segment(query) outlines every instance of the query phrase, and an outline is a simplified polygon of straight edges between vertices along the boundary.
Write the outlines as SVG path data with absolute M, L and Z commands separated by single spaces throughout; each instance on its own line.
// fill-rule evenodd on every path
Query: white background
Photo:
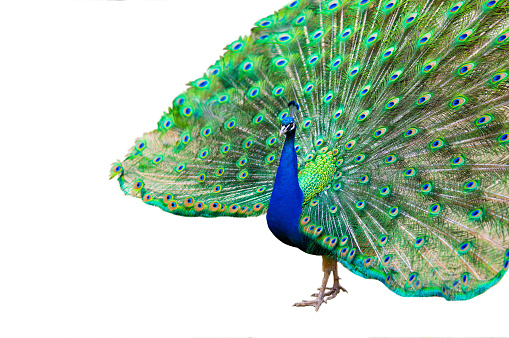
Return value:
M 205 1 L 103 2 L 64 2 L 53 4 L 19 3 L 15 6 L 1 5 L 0 20 L 1 187 L 0 270 L 0 337 L 278 337 L 459 336 L 509 336 L 508 319 L 509 277 L 481 296 L 466 302 L 448 302 L 439 298 L 417 299 L 398 297 L 377 281 L 365 280 L 340 267 L 341 282 L 349 292 L 324 305 L 317 314 L 313 308 L 291 308 L 292 303 L 308 298 L 322 280 L 321 258 L 308 255 L 279 243 L 268 230 L 264 217 L 248 219 L 190 219 L 167 214 L 136 199 L 124 196 L 115 180 L 108 181 L 110 164 L 123 157 L 136 138 L 155 127 L 162 113 L 188 82 L 197 79 L 223 52 L 223 47 L 248 32 L 254 22 L 284 5 L 284 0 L 213 0 Z

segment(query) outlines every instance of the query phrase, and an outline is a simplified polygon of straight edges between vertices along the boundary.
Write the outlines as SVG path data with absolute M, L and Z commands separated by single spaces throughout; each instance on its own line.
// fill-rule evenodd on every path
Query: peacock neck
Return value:
M 299 224 L 304 196 L 299 184 L 298 177 L 298 168 L 297 155 L 294 147 L 295 137 L 295 130 L 287 132 L 280 160 L 271 197 L 267 214 L 267 222 L 270 230 L 278 239 L 284 243 L 306 251 L 306 241 L 299 230 Z

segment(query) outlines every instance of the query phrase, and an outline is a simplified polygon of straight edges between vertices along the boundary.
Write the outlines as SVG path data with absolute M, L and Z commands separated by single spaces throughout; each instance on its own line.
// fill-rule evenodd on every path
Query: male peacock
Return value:
M 222 216 L 246 217 L 266 214 L 270 231 L 282 242 L 323 258 L 324 279 L 315 300 L 295 304 L 316 307 L 345 289 L 338 283 L 337 260 L 357 275 L 382 281 L 392 291 L 403 296 L 441 296 L 449 300 L 466 300 L 484 292 L 500 280 L 509 267 L 508 183 L 509 107 L 508 63 L 509 21 L 506 0 L 418 0 L 414 1 L 392 0 L 317 1 L 299 0 L 257 22 L 250 35 L 232 42 L 224 55 L 176 99 L 158 123 L 158 128 L 138 139 L 125 160 L 112 166 L 112 177 L 117 176 L 123 191 L 176 215 L 213 217 Z M 335 282 L 329 291 L 326 286 L 331 271 Z

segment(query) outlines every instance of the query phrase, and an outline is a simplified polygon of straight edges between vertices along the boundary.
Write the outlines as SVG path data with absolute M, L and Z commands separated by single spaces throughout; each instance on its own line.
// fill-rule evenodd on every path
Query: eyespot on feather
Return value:
M 239 210 L 239 206 L 238 204 L 235 204 L 231 205 L 228 209 L 229 213 L 237 213 Z
M 359 114 L 357 117 L 357 122 L 361 122 L 365 121 L 370 114 L 370 110 L 365 110 L 360 113 Z
M 333 11 L 339 8 L 341 1 L 337 0 L 332 0 L 334 1 L 330 1 L 327 5 L 327 9 L 330 11 Z
M 319 38 L 322 38 L 324 34 L 324 30 L 322 29 L 317 29 L 317 30 L 311 33 L 310 36 L 313 41 L 317 41 L 321 39 Z
M 345 247 L 341 249 L 340 252 L 340 256 L 343 258 L 347 256 L 349 249 L 348 247 Z
M 458 2 L 451 6 L 449 10 L 449 15 L 451 15 L 455 14 L 459 12 L 464 3 L 463 1 L 459 2 Z
M 347 150 L 351 150 L 355 145 L 356 144 L 356 140 L 349 140 L 345 145 L 345 149 Z
M 153 197 L 154 196 L 150 193 L 145 193 L 143 197 L 143 201 L 145 202 L 149 202 L 152 201 Z
M 437 63 L 437 61 L 432 61 L 425 64 L 422 69 L 422 72 L 426 74 L 431 72 L 435 67 Z
M 371 34 L 370 34 L 365 41 L 367 45 L 370 45 L 374 43 L 377 39 L 379 34 L 377 33 L 379 32 L 375 32 Z
M 352 261 L 355 256 L 356 252 L 356 250 L 357 249 L 353 248 L 349 251 L 347 258 L 348 261 Z
M 441 204 L 437 203 L 433 204 L 432 204 L 429 209 L 431 216 L 435 216 L 439 215 L 442 210 L 442 208 Z
M 498 135 L 497 141 L 501 144 L 506 144 L 509 140 L 509 134 L 508 132 L 504 132 L 504 133 L 499 136 Z
M 215 201 L 209 204 L 209 210 L 213 212 L 214 212 L 218 211 L 221 206 L 219 202 Z
M 490 83 L 493 84 L 499 84 L 499 83 L 507 78 L 508 74 L 507 72 L 498 72 L 500 73 L 496 73 L 490 80 Z
M 191 137 L 189 133 L 186 132 L 181 134 L 181 141 L 184 145 L 188 144 L 191 140 Z
M 361 163 L 366 159 L 366 155 L 364 154 L 360 154 L 354 158 L 354 161 L 357 163 Z
M 308 129 L 311 125 L 313 120 L 311 119 L 313 118 L 306 117 L 308 118 L 304 118 L 302 126 L 303 129 Z
M 415 128 L 410 128 L 404 132 L 404 136 L 405 138 L 409 138 L 415 136 L 417 133 L 418 135 L 419 129 Z
M 398 159 L 397 155 L 391 154 L 389 155 L 384 159 L 384 163 L 386 164 L 390 164 L 395 163 Z
M 276 158 L 274 154 L 272 153 L 268 155 L 265 158 L 265 162 L 266 164 L 270 164 L 274 162 Z
M 254 205 L 253 208 L 254 211 L 258 211 L 262 210 L 264 205 L 262 203 L 258 203 Z
M 373 262 L 373 258 L 372 257 L 368 257 L 364 259 L 363 263 L 363 267 L 367 267 L 366 268 L 371 266 Z
M 405 27 L 406 28 L 407 28 L 411 25 L 415 23 L 418 16 L 418 13 L 416 12 L 412 12 L 414 13 L 410 13 L 405 19 L 403 23 Z
M 193 113 L 193 108 L 190 106 L 183 106 L 179 108 L 179 110 L 180 114 L 186 117 L 190 117 Z
M 485 3 L 484 7 L 485 6 L 487 10 L 488 8 L 488 10 L 493 8 L 496 7 L 496 6 L 499 1 L 500 0 L 489 0 Z
M 432 37 L 432 33 L 430 32 L 427 33 L 421 36 L 418 40 L 418 45 L 421 46 L 425 45 L 426 44 L 430 41 Z
M 285 58 L 279 56 L 274 58 L 273 59 L 272 61 L 273 65 L 277 68 L 283 68 L 288 64 L 289 60 Z
M 458 167 L 464 165 L 466 162 L 466 160 L 464 156 L 462 155 L 458 155 L 460 156 L 457 156 L 452 159 L 451 160 L 451 165 L 454 167 Z
M 305 225 L 307 225 L 310 221 L 310 220 L 309 216 L 305 216 L 301 219 L 300 224 L 304 226 Z
M 427 103 L 428 103 L 432 96 L 431 92 L 426 94 L 424 94 L 417 99 L 416 104 L 419 106 L 423 105 Z
M 139 179 L 138 179 L 134 181 L 133 186 L 133 190 L 138 191 L 142 189 L 144 185 L 143 181 L 142 181 Z
M 167 204 L 174 199 L 174 196 L 170 193 L 168 193 L 164 195 L 163 200 L 164 203 Z
M 185 198 L 184 202 L 184 206 L 190 208 L 188 207 L 192 207 L 194 205 L 195 201 L 193 197 L 189 196 L 190 197 Z
M 250 173 L 246 170 L 242 170 L 244 171 L 239 172 L 237 176 L 237 177 L 239 180 L 243 180 L 247 178 L 249 174 Z
M 465 254 L 469 252 L 472 247 L 472 242 L 469 241 L 461 243 L 458 247 L 458 253 L 461 254 Z
M 120 163 L 113 163 L 111 168 L 110 171 L 111 175 L 110 178 L 111 178 L 123 172 L 122 164 Z
M 330 241 L 329 242 L 328 246 L 332 249 L 337 245 L 338 241 L 339 240 L 335 237 L 332 237 Z
M 440 149 L 444 147 L 445 145 L 445 143 L 443 139 L 439 138 L 432 141 L 429 145 L 429 146 L 432 151 Z
M 395 207 L 390 208 L 388 212 L 388 213 L 391 218 L 395 218 L 396 217 L 400 214 L 400 210 L 399 207 L 395 206 Z
M 324 96 L 323 101 L 325 104 L 330 103 L 334 97 L 334 93 L 333 92 L 329 92 Z
M 353 31 L 352 27 L 346 27 L 338 36 L 340 41 L 345 41 L 349 38 L 350 38 L 353 32 Z
M 201 202 L 196 202 L 194 205 L 194 210 L 197 212 L 203 211 L 205 208 L 206 207 L 204 203 L 200 201 Z
M 425 182 L 427 183 L 423 183 L 420 187 L 420 192 L 425 195 L 429 194 L 434 191 L 433 190 L 434 188 L 432 182 Z
M 233 52 L 237 52 L 242 50 L 244 46 L 244 43 L 242 41 L 238 40 L 236 41 L 235 41 L 228 46 L 228 49 Z
M 386 50 L 382 53 L 382 57 L 383 59 L 387 59 L 393 55 L 396 49 L 395 47 L 392 47 Z
M 306 95 L 310 94 L 313 90 L 314 88 L 314 84 L 310 82 L 306 83 L 303 87 L 303 91 L 305 95 Z
M 472 35 L 473 31 L 471 28 L 460 33 L 457 37 L 456 41 L 460 43 L 467 41 L 470 36 Z
M 484 210 L 482 208 L 478 208 L 469 212 L 469 216 L 470 220 L 474 221 L 478 221 L 481 220 L 484 214 Z
M 364 210 L 366 205 L 365 202 L 366 201 L 361 200 L 360 201 L 356 201 L 354 207 L 358 210 Z
M 359 66 L 357 66 L 353 67 L 348 73 L 348 76 L 351 78 L 353 78 L 359 74 L 359 68 L 360 70 Z
M 365 86 L 359 91 L 359 95 L 362 97 L 366 95 L 369 91 L 371 87 L 371 85 L 367 85 Z
M 391 187 L 389 186 L 385 186 L 381 188 L 380 188 L 379 192 L 382 197 L 386 197 L 390 195 L 391 193 Z
M 409 168 L 405 170 L 404 174 L 405 178 L 410 178 L 415 176 L 416 175 L 416 171 L 415 168 Z
M 378 129 L 373 133 L 373 137 L 375 138 L 379 138 L 384 135 L 387 131 L 388 129 L 385 127 L 383 127 Z
M 176 201 L 173 200 L 168 203 L 168 207 L 169 211 L 173 211 L 178 208 L 178 205 Z
M 402 72 L 402 70 L 398 70 L 391 74 L 389 78 L 389 82 L 394 82 L 401 76 Z
M 425 239 L 421 237 L 417 237 L 414 242 L 414 247 L 418 249 L 422 247 L 425 243 Z
M 388 0 L 383 7 L 383 11 L 387 14 L 391 12 L 396 6 L 397 4 L 397 0 Z
M 370 176 L 366 174 L 359 177 L 359 183 L 364 184 L 370 183 L 369 182 L 370 180 Z
M 450 103 L 450 107 L 453 108 L 458 108 L 465 104 L 467 102 L 467 98 L 459 96 L 460 97 L 453 98 Z
M 457 74 L 461 76 L 468 74 L 475 66 L 475 63 L 468 63 L 461 65 L 458 69 Z

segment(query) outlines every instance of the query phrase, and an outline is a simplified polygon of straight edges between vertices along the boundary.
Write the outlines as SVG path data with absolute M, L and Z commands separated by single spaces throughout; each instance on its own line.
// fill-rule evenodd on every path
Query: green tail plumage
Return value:
M 172 213 L 188 216 L 257 216 L 267 211 L 284 137 L 279 136 L 280 121 L 289 114 L 287 103 L 293 100 L 301 106 L 294 116 L 297 123 L 296 144 L 300 172 L 299 183 L 305 195 L 300 230 L 356 274 L 381 281 L 398 294 L 406 296 L 442 296 L 450 300 L 468 299 L 483 292 L 500 280 L 509 267 L 509 194 L 508 179 L 509 157 L 509 120 L 508 51 L 509 33 L 508 2 L 501 0 L 467 1 L 397 1 L 361 0 L 344 2 L 334 1 L 294 1 L 279 11 L 257 22 L 250 35 L 226 46 L 227 51 L 201 78 L 191 82 L 188 90 L 177 97 L 158 123 L 158 127 L 138 140 L 124 161 L 113 165 L 112 176 L 117 176 L 123 191 Z

